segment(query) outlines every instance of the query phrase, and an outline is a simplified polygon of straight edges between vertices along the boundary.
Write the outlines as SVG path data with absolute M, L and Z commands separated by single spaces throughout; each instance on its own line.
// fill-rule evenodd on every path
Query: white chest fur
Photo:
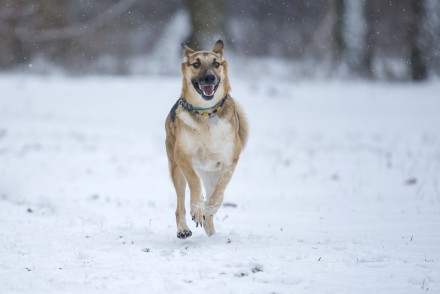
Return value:
M 211 124 L 208 120 L 203 124 L 197 124 L 190 115 L 184 114 L 179 117 L 190 127 L 182 135 L 182 142 L 186 151 L 190 153 L 194 167 L 199 170 L 212 171 L 219 170 L 224 165 L 229 165 L 232 161 L 234 142 L 234 133 L 230 122 L 219 118 L 217 125 Z

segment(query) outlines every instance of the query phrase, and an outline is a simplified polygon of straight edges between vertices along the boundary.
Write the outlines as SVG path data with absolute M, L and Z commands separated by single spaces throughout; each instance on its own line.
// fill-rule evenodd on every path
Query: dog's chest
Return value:
M 232 126 L 230 122 L 222 120 L 219 120 L 216 125 L 210 124 L 201 127 L 192 132 L 190 131 L 185 132 L 183 138 L 183 142 L 191 154 L 194 166 L 198 169 L 210 171 L 219 170 L 224 164 L 229 165 L 232 161 L 234 146 L 234 134 Z

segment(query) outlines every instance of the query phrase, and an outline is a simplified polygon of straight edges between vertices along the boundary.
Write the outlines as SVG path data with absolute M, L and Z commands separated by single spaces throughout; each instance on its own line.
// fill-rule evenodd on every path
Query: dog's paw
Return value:
M 213 216 L 206 216 L 205 218 L 204 229 L 206 233 L 209 237 L 215 234 L 215 230 L 213 220 Z
M 196 213 L 192 215 L 192 220 L 196 223 L 196 227 L 197 227 L 200 225 L 202 228 L 204 223 L 205 217 L 202 213 L 201 213 Z
M 205 203 L 201 202 L 193 206 L 192 207 L 191 212 L 192 220 L 196 223 L 196 227 L 200 226 L 203 227 L 204 219 L 204 204 Z
M 191 236 L 192 236 L 192 232 L 189 230 L 182 230 L 184 231 L 180 231 L 177 233 L 177 237 L 180 239 L 185 239 Z

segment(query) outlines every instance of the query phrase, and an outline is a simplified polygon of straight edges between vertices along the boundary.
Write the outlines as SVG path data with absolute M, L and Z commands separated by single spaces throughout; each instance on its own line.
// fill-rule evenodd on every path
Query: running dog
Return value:
M 190 191 L 190 214 L 197 227 L 201 225 L 209 237 L 215 234 L 213 218 L 222 203 L 225 190 L 232 176 L 248 136 L 248 125 L 245 115 L 239 106 L 229 94 L 231 89 L 228 78 L 228 64 L 224 57 L 224 42 L 218 39 L 212 51 L 195 51 L 182 43 L 183 59 L 181 66 L 183 77 L 181 96 L 173 106 L 166 120 L 166 148 L 171 176 L 177 195 L 176 221 L 177 225 L 177 237 L 183 239 L 190 237 L 192 233 L 186 222 L 185 197 L 186 184 L 188 183 Z M 205 189 L 205 200 L 202 194 L 202 183 Z

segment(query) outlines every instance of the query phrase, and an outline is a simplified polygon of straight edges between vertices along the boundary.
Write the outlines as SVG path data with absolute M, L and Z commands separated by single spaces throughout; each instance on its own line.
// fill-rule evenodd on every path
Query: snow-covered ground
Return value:
M 2 75 L 0 81 L 0 293 L 250 293 L 399 293 L 440 292 L 440 81 L 433 81 L 423 84 L 394 84 L 355 82 L 293 82 L 232 77 L 233 96 L 242 104 L 248 115 L 251 128 L 250 140 L 226 193 L 225 200 L 229 205 L 221 208 L 216 217 L 217 234 L 209 238 L 187 218 L 194 235 L 185 241 L 176 238 L 175 215 L 175 194 L 169 177 L 164 142 L 164 119 L 179 94 L 180 77 L 103 78 L 99 77 L 70 78 Z

